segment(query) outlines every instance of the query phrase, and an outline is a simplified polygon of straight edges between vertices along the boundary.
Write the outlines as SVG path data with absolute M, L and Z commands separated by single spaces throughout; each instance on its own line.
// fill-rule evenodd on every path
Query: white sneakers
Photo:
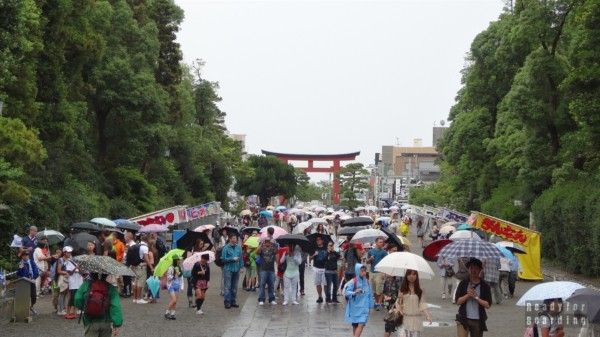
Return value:
M 275 305 L 278 303 L 275 301 L 271 301 L 270 303 L 271 305 Z
M 293 301 L 292 304 L 295 305 L 299 305 L 299 302 L 295 301 Z
M 286 301 L 285 301 L 281 304 L 284 306 L 285 306 L 289 303 Z
M 141 304 L 146 304 L 149 302 L 143 299 L 138 299 L 140 300 L 134 300 L 134 303 Z
M 198 315 L 202 315 L 205 313 L 201 310 L 197 310 L 196 313 Z
M 66 315 L 66 311 L 64 310 L 57 312 L 57 315 L 61 316 L 65 316 Z
M 264 304 L 264 302 L 262 301 L 258 303 L 259 306 L 263 306 Z

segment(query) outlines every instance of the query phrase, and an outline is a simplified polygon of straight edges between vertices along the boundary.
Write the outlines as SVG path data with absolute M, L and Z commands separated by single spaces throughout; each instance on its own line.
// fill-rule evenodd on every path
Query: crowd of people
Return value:
M 191 247 L 180 247 L 186 251 L 181 255 L 173 255 L 171 263 L 162 276 L 162 289 L 168 294 L 164 318 L 175 321 L 179 295 L 187 281 L 188 306 L 203 316 L 203 305 L 210 286 L 212 261 L 221 273 L 220 293 L 225 309 L 239 308 L 237 297 L 240 281 L 243 291 L 258 292 L 257 306 L 298 305 L 304 300 L 306 269 L 312 268 L 312 285 L 316 291 L 318 304 L 345 305 L 345 319 L 352 327 L 352 336 L 359 337 L 369 319 L 371 309 L 384 312 L 385 320 L 381 323 L 385 337 L 397 332 L 402 336 L 418 337 L 422 335 L 424 321 L 431 322 L 432 318 L 427 308 L 425 291 L 421 288 L 418 271 L 408 269 L 403 276 L 392 276 L 377 271 L 376 266 L 390 253 L 410 250 L 410 244 L 399 245 L 383 236 L 367 243 L 351 241 L 351 236 L 337 235 L 345 218 L 343 214 L 295 214 L 274 211 L 272 218 L 255 214 L 243 215 L 235 224 L 229 223 L 220 228 L 206 230 L 206 237 L 196 239 Z M 158 263 L 168 252 L 166 239 L 160 233 L 137 233 L 133 231 L 102 230 L 84 244 L 66 239 L 51 251 L 47 238 L 37 236 L 37 227 L 31 226 L 17 253 L 19 259 L 18 276 L 36 280 L 31 285 L 31 312 L 37 314 L 34 308 L 38 297 L 50 295 L 56 315 L 69 319 L 83 318 L 86 336 L 107 336 L 118 333 L 123 321 L 119 298 L 130 298 L 134 304 L 156 303 L 161 291 L 152 291 L 147 281 L 154 274 Z M 501 304 L 503 298 L 513 296 L 518 268 L 513 261 L 501 260 L 493 263 L 472 258 L 460 258 L 455 261 L 440 259 L 437 263 L 442 284 L 442 299 L 450 298 L 458 307 L 457 336 L 482 336 L 486 329 L 487 311 L 494 301 Z M 398 213 L 390 213 L 389 220 L 380 221 L 380 214 L 359 213 L 348 216 L 372 216 L 374 228 L 384 227 L 392 233 L 405 237 L 414 229 L 422 247 L 427 239 L 434 241 L 447 238 L 451 233 L 440 233 L 440 227 L 436 222 L 424 224 L 422 218 L 414 218 Z M 117 276 L 86 272 L 73 259 L 74 254 L 107 256 L 128 266 L 133 275 Z M 311 218 L 326 216 L 326 220 L 302 228 L 302 234 L 315 240 L 310 250 L 295 244 L 279 244 L 275 230 L 278 226 L 291 233 Z M 97 292 L 98 284 L 106 284 L 101 292 L 108 300 L 103 317 L 85 312 L 90 297 Z M 200 256 L 191 268 L 183 266 L 182 261 L 195 255 Z M 503 279 L 509 284 L 509 292 L 505 293 L 498 287 Z

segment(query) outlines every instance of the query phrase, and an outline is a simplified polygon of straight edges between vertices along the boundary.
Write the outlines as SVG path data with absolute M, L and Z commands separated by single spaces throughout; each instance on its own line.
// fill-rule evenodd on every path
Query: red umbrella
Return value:
M 436 262 L 438 259 L 438 255 L 442 248 L 454 241 L 447 239 L 442 239 L 440 240 L 436 240 L 432 242 L 424 248 L 423 253 L 423 257 L 427 260 L 432 262 Z

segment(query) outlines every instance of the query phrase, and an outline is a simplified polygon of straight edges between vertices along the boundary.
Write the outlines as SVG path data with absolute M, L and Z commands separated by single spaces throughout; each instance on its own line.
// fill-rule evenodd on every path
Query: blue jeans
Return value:
M 259 302 L 265 302 L 265 283 L 268 287 L 269 302 L 274 301 L 275 299 L 274 291 L 275 271 L 260 271 L 260 279 L 259 298 Z
M 326 302 L 330 302 L 336 300 L 337 288 L 338 288 L 337 271 L 335 272 L 337 273 L 325 273 L 326 282 L 326 286 L 325 291 Z
M 224 304 L 236 304 L 237 290 L 239 275 L 239 271 L 235 272 L 224 270 L 224 286 L 225 290 L 224 297 Z

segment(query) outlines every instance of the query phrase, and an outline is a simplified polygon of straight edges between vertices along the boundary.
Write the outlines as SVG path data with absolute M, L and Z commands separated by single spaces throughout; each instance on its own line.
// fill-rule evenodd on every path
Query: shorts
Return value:
M 141 288 L 145 287 L 146 283 L 147 276 L 146 269 L 146 264 L 142 264 L 137 266 L 132 266 L 133 271 L 136 276 L 135 277 L 134 286 L 140 288 Z
M 327 284 L 325 274 L 325 269 L 317 268 L 313 268 L 314 274 L 314 284 L 317 286 L 321 285 L 322 286 L 326 286 Z
M 364 322 L 359 322 L 357 323 L 352 323 L 353 328 L 354 327 L 358 327 L 360 325 L 364 326 L 367 324 Z
M 379 295 L 383 293 L 384 283 L 385 278 L 383 273 L 376 272 L 372 272 L 370 275 L 371 284 L 374 294 Z
M 180 291 L 181 291 L 181 284 L 179 280 L 175 281 L 173 281 L 169 287 L 168 290 L 169 293 L 176 293 Z

